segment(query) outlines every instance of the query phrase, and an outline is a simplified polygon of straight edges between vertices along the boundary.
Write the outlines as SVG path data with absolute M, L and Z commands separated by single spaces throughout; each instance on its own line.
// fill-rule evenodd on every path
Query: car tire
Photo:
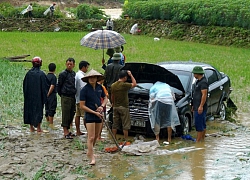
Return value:
M 218 112 L 219 117 L 221 120 L 225 120 L 226 118 L 226 107 L 224 102 L 223 101 L 220 105 L 219 114 Z
M 187 115 L 185 115 L 183 119 L 182 130 L 183 130 L 183 134 L 188 134 L 190 130 L 190 121 Z
M 180 125 L 176 127 L 176 136 L 181 136 L 189 133 L 190 129 L 191 129 L 190 122 L 191 122 L 189 117 L 188 115 L 184 115 L 183 118 L 180 118 L 180 123 L 181 123 Z

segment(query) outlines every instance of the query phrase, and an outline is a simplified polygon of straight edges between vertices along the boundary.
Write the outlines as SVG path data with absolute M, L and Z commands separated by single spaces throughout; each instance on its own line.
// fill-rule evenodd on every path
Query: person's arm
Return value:
M 80 108 L 86 112 L 94 114 L 100 118 L 104 116 L 99 112 L 97 111 L 94 111 L 86 106 L 85 103 L 85 101 L 80 101 Z
M 131 82 L 132 86 L 131 88 L 135 87 L 137 85 L 136 81 L 131 72 L 131 71 L 128 70 L 127 72 L 131 79 L 132 83 Z
M 51 85 L 48 92 L 47 97 L 49 97 L 53 91 L 55 87 L 55 85 Z
M 201 90 L 202 95 L 200 104 L 198 108 L 198 114 L 201 114 L 203 111 L 203 107 L 206 101 L 207 95 L 207 91 L 209 90 L 206 89 L 202 89 L 204 90 Z

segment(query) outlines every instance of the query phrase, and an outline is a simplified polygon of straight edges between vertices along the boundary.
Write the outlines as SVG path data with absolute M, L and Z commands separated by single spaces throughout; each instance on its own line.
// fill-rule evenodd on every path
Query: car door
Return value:
M 207 99 L 208 107 L 207 113 L 208 115 L 215 114 L 217 113 L 217 111 L 223 92 L 223 85 L 221 81 L 220 82 L 221 78 L 218 72 L 214 69 L 205 69 L 205 75 L 208 81 L 209 86 L 208 95 L 208 101 Z

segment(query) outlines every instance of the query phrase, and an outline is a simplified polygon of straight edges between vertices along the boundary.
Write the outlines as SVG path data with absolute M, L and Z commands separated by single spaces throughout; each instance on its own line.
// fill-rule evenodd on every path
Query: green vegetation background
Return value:
M 212 65 L 230 76 L 232 83 L 233 90 L 232 94 L 232 98 L 241 112 L 249 112 L 250 97 L 249 93 L 250 75 L 249 69 L 250 57 L 250 51 L 247 49 L 212 45 L 178 41 L 163 39 L 159 41 L 154 41 L 152 37 L 142 35 L 138 36 L 134 36 L 129 34 L 122 34 L 126 40 L 124 53 L 126 56 L 126 62 L 142 62 L 155 63 L 165 61 L 176 60 L 204 62 Z M 47 71 L 47 67 L 49 63 L 53 62 L 57 64 L 56 76 L 65 68 L 65 62 L 68 57 L 73 57 L 76 61 L 75 71 L 78 71 L 78 63 L 82 60 L 86 60 L 91 64 L 90 67 L 104 74 L 104 71 L 101 67 L 101 62 L 103 51 L 80 46 L 80 39 L 89 32 L 49 32 L 43 33 L 5 32 L 0 33 L 1 48 L 0 57 L 7 57 L 28 54 L 31 56 L 25 59 L 31 60 L 35 56 L 40 56 L 43 60 L 42 70 Z M 31 62 L 13 63 L 2 59 L 0 69 L 0 84 L 1 88 L 0 95 L 1 102 L 0 107 L 0 122 L 7 119 L 13 121 L 18 120 L 22 120 L 23 97 L 22 90 L 22 82 L 25 74 L 32 66 Z M 104 54 L 106 61 L 108 60 L 108 56 Z

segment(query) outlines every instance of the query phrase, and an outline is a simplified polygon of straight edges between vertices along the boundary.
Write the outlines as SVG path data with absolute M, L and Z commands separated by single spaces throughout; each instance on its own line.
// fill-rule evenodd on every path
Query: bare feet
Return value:
M 41 129 L 37 129 L 37 133 L 39 134 L 43 133 L 43 130 Z
M 33 126 L 30 126 L 30 132 L 35 132 L 35 130 Z
M 96 161 L 95 160 L 95 156 L 97 155 L 93 154 L 92 157 L 87 151 L 87 155 L 88 157 L 91 161 L 91 162 L 87 164 L 91 165 L 95 165 Z
M 90 165 L 95 165 L 96 161 L 95 163 L 95 158 L 93 159 L 92 160 L 89 164 Z

